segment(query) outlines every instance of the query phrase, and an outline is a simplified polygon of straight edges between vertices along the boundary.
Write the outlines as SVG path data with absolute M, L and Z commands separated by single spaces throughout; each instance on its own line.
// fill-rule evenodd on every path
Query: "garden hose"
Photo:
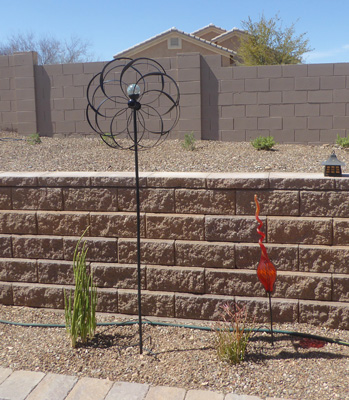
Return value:
M 340 339 L 329 338 L 311 334 L 291 331 L 281 330 L 277 330 L 273 329 L 273 332 L 277 334 L 283 334 L 293 336 L 324 341 L 325 342 L 337 344 L 347 346 L 349 346 L 349 342 L 346 342 Z M 208 331 L 215 331 L 215 329 L 210 327 L 173 323 L 160 322 L 150 321 L 142 321 L 142 324 L 147 325 L 155 326 L 172 327 L 185 328 L 197 330 Z M 31 323 L 24 323 L 2 320 L 0 320 L 0 323 L 18 326 L 27 327 L 57 328 L 64 328 L 67 326 L 64 324 L 53 324 Z M 126 321 L 122 322 L 107 322 L 97 323 L 97 326 L 123 326 L 134 325 L 138 324 L 138 321 Z M 264 333 L 270 333 L 270 329 L 262 328 L 255 328 L 253 329 L 244 329 L 245 332 Z
M 0 138 L 0 141 L 22 141 L 26 139 L 18 138 Z

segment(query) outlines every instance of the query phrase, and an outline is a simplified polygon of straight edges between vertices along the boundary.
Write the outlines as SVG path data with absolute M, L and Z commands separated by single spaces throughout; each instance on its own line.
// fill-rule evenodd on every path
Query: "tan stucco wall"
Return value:
M 240 43 L 241 34 L 235 34 L 232 36 L 228 36 L 221 41 L 217 42 L 220 46 L 225 47 L 232 50 L 236 51 L 239 49 Z
M 225 47 L 234 51 L 238 53 L 239 52 L 240 42 L 241 39 L 244 34 L 239 32 L 235 32 L 231 35 L 227 35 L 227 37 L 222 40 L 217 42 L 220 46 Z M 239 62 L 242 63 L 242 58 L 237 55 L 233 57 L 235 58 L 234 59 Z
M 213 30 L 205 32 L 196 34 L 195 35 L 200 37 L 206 40 L 211 40 L 216 37 L 224 33 L 224 31 L 214 30 Z
M 138 57 L 146 57 L 157 58 L 162 57 L 172 57 L 178 54 L 183 53 L 199 53 L 203 55 L 213 55 L 217 53 L 212 50 L 212 51 L 205 47 L 205 48 L 188 41 L 182 38 L 182 49 L 168 49 L 168 43 L 167 38 L 161 42 L 157 44 L 152 46 L 149 48 L 142 51 L 138 51 L 135 55 L 131 52 L 122 54 L 125 56 Z

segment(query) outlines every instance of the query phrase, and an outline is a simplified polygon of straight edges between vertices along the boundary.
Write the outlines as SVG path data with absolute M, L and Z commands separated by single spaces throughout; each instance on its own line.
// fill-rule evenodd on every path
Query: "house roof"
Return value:
M 223 33 L 227 30 L 220 27 L 217 27 L 217 26 L 211 23 L 210 24 L 191 33 L 196 36 L 201 36 L 199 35 L 206 31 L 214 31 Z
M 212 41 L 216 41 L 218 42 L 222 40 L 223 39 L 225 39 L 235 33 L 240 33 L 245 34 L 246 32 L 246 31 L 239 29 L 235 27 L 234 28 L 228 31 L 226 31 L 219 35 L 211 39 Z
M 211 50 L 215 51 L 220 54 L 227 55 L 227 53 L 232 56 L 236 55 L 236 52 L 211 41 L 202 38 L 193 34 L 190 34 L 183 31 L 178 30 L 178 29 L 174 27 L 159 34 L 150 38 L 123 51 L 115 55 L 114 54 L 114 58 L 119 57 L 127 53 L 139 51 L 148 47 L 153 44 L 160 42 L 164 37 L 173 35 L 174 34 L 181 36 L 186 39 L 195 43 L 202 46 L 211 48 Z

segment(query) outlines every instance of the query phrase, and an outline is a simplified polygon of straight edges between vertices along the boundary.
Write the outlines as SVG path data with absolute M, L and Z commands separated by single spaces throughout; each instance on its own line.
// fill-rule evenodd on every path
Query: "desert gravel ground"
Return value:
M 80 344 L 74 350 L 64 328 L 44 328 L 15 326 L 0 323 L 0 366 L 11 368 L 92 377 L 169 386 L 182 387 L 189 389 L 208 389 L 228 393 L 246 394 L 264 397 L 280 397 L 301 400 L 320 400 L 349 399 L 349 346 L 327 343 L 323 348 L 301 348 L 301 338 L 276 333 L 274 347 L 271 343 L 270 335 L 258 333 L 251 338 L 245 361 L 237 365 L 230 365 L 219 360 L 215 348 L 215 333 L 185 328 L 143 326 L 144 350 L 143 355 L 139 355 L 139 346 L 138 325 L 124 327 L 98 326 L 96 338 L 84 346 Z M 42 310 L 20 307 L 0 306 L 0 315 L 2 320 L 51 324 L 64 324 L 63 311 Z M 315 334 L 324 337 L 341 339 L 349 344 L 349 332 L 301 324 L 274 324 L 275 329 Z M 98 315 L 98 322 L 121 321 L 121 316 L 105 315 Z M 198 325 L 213 326 L 208 322 L 193 322 Z M 194 321 L 183 321 L 187 324 Z
M 277 144 L 272 151 L 256 151 L 249 142 L 239 142 L 233 143 L 213 141 L 195 141 L 195 151 L 187 151 L 182 147 L 183 141 L 169 139 L 160 145 L 152 149 L 139 153 L 139 171 L 155 171 L 238 172 L 324 172 L 320 162 L 327 160 L 334 149 L 338 159 L 345 162 L 347 166 L 343 168 L 343 172 L 349 171 L 349 151 L 338 147 L 333 142 L 318 146 L 286 144 Z M 107 146 L 99 137 L 87 138 L 53 138 L 43 137 L 41 144 L 32 145 L 27 142 L 26 138 L 3 131 L 0 135 L 0 171 L 134 171 L 134 152 L 123 150 L 116 150 Z
M 98 327 L 96 338 L 86 346 L 80 346 L 72 350 L 64 328 L 40 328 L 15 326 L 0 323 L 0 365 L 4 367 L 87 376 L 150 384 L 215 390 L 223 392 L 305 400 L 318 400 L 349 399 L 349 346 L 328 344 L 321 348 L 301 348 L 301 339 L 283 334 L 276 335 L 275 346 L 271 345 L 268 334 L 256 334 L 250 342 L 245 361 L 238 365 L 232 366 L 219 360 L 214 345 L 214 334 L 193 329 L 144 326 L 144 355 L 139 355 L 137 326 L 119 327 Z M 323 172 L 321 164 L 335 150 L 338 158 L 349 166 L 349 152 L 331 143 L 320 146 L 294 145 L 276 145 L 274 151 L 257 151 L 248 143 L 230 143 L 197 141 L 195 151 L 184 150 L 180 140 L 168 140 L 159 147 L 140 153 L 140 171 L 258 172 Z M 134 171 L 134 154 L 128 151 L 117 151 L 108 147 L 98 138 L 42 138 L 41 144 L 30 145 L 25 138 L 9 132 L 1 132 L 0 137 L 0 172 L 11 171 Z M 21 322 L 64 323 L 64 314 L 59 311 L 30 309 L 22 307 L 0 306 L 0 319 Z M 275 329 L 302 332 L 349 341 L 349 332 L 301 324 L 275 324 Z M 99 321 L 120 321 L 120 317 L 109 315 L 99 315 Z

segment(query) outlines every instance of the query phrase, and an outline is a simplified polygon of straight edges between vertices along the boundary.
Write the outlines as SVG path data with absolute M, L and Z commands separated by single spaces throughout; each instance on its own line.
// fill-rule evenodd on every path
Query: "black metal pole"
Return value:
M 271 336 L 272 344 L 274 347 L 274 342 L 273 329 L 273 325 L 272 312 L 271 297 L 271 293 L 270 291 L 268 292 L 269 296 L 269 302 L 270 314 L 271 330 Z
M 133 111 L 134 127 L 134 139 L 135 147 L 134 151 L 135 155 L 135 166 L 136 188 L 136 194 L 137 216 L 137 263 L 138 285 L 138 309 L 139 331 L 139 344 L 140 354 L 144 353 L 143 352 L 142 329 L 142 322 L 141 299 L 141 254 L 140 231 L 140 203 L 139 182 L 138 159 L 138 149 L 137 126 L 137 111 L 135 107 Z

